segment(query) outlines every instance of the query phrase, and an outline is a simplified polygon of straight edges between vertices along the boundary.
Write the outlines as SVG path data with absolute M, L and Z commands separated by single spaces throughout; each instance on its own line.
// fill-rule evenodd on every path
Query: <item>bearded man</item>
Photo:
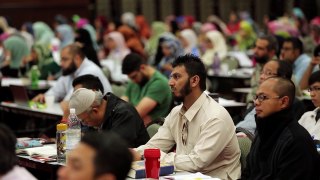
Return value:
M 240 176 L 240 151 L 237 139 L 235 133 L 235 128 L 232 119 L 226 109 L 225 109 L 204 92 L 206 89 L 206 72 L 203 62 L 198 57 L 191 55 L 185 55 L 177 58 L 173 64 L 173 70 L 170 77 L 169 83 L 174 99 L 183 103 L 173 108 L 169 115 L 167 116 L 163 125 L 158 131 L 147 143 L 132 151 L 135 160 L 140 160 L 145 148 L 159 148 L 161 151 L 161 160 L 173 164 L 176 170 L 192 172 L 200 172 L 207 175 L 217 177 L 221 179 L 238 179 Z M 173 152 L 169 151 L 176 145 L 176 150 Z

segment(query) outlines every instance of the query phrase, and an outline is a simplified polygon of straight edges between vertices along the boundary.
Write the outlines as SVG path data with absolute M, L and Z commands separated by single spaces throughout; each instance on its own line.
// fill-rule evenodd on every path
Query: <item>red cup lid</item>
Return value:
M 160 158 L 161 153 L 160 155 L 160 149 L 153 148 L 155 149 L 145 149 L 144 152 L 144 157 L 146 158 L 150 157 L 155 158 Z

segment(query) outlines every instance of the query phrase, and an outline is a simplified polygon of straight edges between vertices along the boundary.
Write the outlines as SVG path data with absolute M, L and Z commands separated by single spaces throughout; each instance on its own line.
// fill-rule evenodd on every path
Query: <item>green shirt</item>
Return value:
M 151 118 L 153 120 L 160 117 L 165 117 L 169 111 L 170 105 L 171 107 L 172 98 L 172 94 L 168 84 L 168 79 L 163 75 L 160 72 L 156 71 L 147 83 L 142 87 L 141 88 L 138 84 L 131 82 L 130 81 L 126 90 L 125 95 L 129 98 L 129 102 L 133 104 L 135 106 L 137 106 L 140 101 L 145 97 L 148 97 L 152 99 L 157 102 L 157 104 L 155 108 L 148 114 Z

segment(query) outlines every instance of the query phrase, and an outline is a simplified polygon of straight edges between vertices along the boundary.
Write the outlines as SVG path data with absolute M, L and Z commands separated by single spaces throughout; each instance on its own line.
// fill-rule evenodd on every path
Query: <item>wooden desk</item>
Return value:
M 32 109 L 32 108 L 15 104 L 16 103 L 1 102 L 0 107 L 0 122 L 4 123 L 10 127 L 15 133 L 19 137 L 25 136 L 32 137 L 37 137 L 40 133 L 45 131 L 55 125 L 61 120 L 63 112 L 62 111 L 59 104 L 55 104 L 51 107 L 46 109 Z

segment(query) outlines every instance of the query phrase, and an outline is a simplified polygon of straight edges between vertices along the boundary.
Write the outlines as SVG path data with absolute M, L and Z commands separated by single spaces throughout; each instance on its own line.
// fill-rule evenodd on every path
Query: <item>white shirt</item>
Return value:
M 309 111 L 303 114 L 299 121 L 300 125 L 302 125 L 310 134 L 314 139 L 319 140 L 320 140 L 320 120 L 316 121 L 315 119 L 317 112 L 320 108 L 319 107 L 312 111 Z
M 147 144 L 137 148 L 137 151 L 142 155 L 145 148 L 159 148 L 161 151 L 161 160 L 174 165 L 176 169 L 191 172 L 200 172 L 204 174 L 223 179 L 238 179 L 240 176 L 240 151 L 237 139 L 235 133 L 235 127 L 231 117 L 225 109 L 203 92 L 202 94 L 186 112 L 182 105 L 175 107 L 166 118 L 163 125 Z M 182 128 L 185 121 L 188 121 L 188 134 L 186 139 L 186 145 L 183 144 L 182 139 Z M 168 152 L 176 143 L 176 152 Z
M 25 169 L 25 168 L 17 166 L 14 166 L 10 171 L 3 176 L 1 177 L 0 175 L 0 179 L 3 180 L 36 180 L 36 178 Z
M 65 76 L 61 76 L 57 81 L 55 85 L 48 90 L 45 94 L 48 95 L 54 95 L 55 97 L 55 101 L 68 100 L 69 100 L 72 94 L 73 90 L 72 83 L 74 79 L 78 77 L 83 75 L 90 74 L 98 77 L 100 80 L 102 84 L 104 89 L 104 93 L 111 92 L 112 92 L 111 87 L 111 86 L 108 80 L 105 76 L 100 67 L 99 67 L 91 61 L 86 58 L 85 58 L 79 68 L 72 74 Z

